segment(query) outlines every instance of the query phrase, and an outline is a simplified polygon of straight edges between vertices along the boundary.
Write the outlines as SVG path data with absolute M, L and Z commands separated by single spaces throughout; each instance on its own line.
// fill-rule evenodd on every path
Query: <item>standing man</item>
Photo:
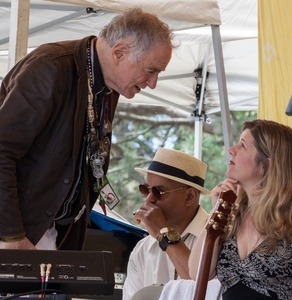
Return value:
M 172 52 L 172 33 L 167 25 L 154 16 L 139 9 L 131 9 L 117 16 L 103 28 L 98 37 L 90 36 L 77 40 L 46 44 L 37 48 L 16 64 L 3 80 L 0 93 L 0 249 L 82 249 L 91 209 L 96 201 L 108 168 L 113 119 L 118 99 L 120 94 L 130 99 L 146 87 L 155 88 L 159 72 L 164 71 L 170 60 Z
M 180 151 L 159 148 L 152 161 L 147 169 L 136 168 L 137 171 L 147 175 L 146 179 L 146 183 L 139 186 L 139 190 L 146 200 L 134 214 L 135 221 L 139 224 L 143 224 L 149 233 L 149 235 L 138 242 L 131 254 L 128 262 L 127 277 L 124 285 L 123 294 L 123 299 L 128 300 L 132 299 L 133 295 L 144 287 L 156 284 L 164 284 L 171 280 L 180 278 L 189 280 L 188 259 L 190 254 L 190 250 L 207 221 L 208 215 L 199 204 L 200 194 L 208 195 L 209 191 L 204 188 L 205 174 L 208 166 L 203 162 L 190 155 Z

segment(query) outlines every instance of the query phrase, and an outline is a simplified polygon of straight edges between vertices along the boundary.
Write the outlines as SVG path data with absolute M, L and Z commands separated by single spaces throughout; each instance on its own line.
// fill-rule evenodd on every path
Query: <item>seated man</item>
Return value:
M 137 171 L 147 175 L 146 179 L 146 183 L 139 186 L 139 190 L 146 200 L 134 214 L 134 218 L 137 223 L 143 225 L 147 230 L 149 235 L 138 242 L 130 256 L 127 269 L 127 277 L 124 285 L 123 294 L 123 299 L 128 300 L 132 299 L 133 295 L 144 287 L 159 284 L 164 284 L 173 279 L 189 279 L 188 261 L 190 253 L 190 249 L 205 226 L 208 216 L 206 212 L 200 207 L 199 202 L 200 194 L 209 195 L 209 191 L 204 188 L 204 182 L 207 165 L 203 162 L 188 154 L 179 151 L 159 148 L 155 155 L 153 160 L 147 169 L 136 168 Z

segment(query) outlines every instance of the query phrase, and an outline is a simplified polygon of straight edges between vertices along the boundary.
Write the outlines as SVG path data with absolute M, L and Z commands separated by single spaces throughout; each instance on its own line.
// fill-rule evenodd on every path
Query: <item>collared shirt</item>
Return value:
M 131 300 L 132 296 L 139 290 L 144 287 L 156 284 L 164 284 L 174 279 L 175 269 L 171 261 L 166 252 L 161 250 L 156 239 L 149 235 L 138 242 L 132 252 L 129 258 L 127 272 L 127 276 L 123 290 L 123 300 Z M 200 207 L 196 215 L 184 231 L 182 235 L 182 239 L 186 238 L 184 242 L 189 249 L 190 249 L 205 226 L 209 215 Z

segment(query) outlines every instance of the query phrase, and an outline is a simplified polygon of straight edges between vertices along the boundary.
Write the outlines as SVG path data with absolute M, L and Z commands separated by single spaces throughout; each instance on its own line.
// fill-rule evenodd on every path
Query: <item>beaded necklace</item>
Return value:
M 99 83 L 100 87 L 97 88 L 98 85 L 95 81 L 95 74 L 94 69 L 95 63 L 94 59 L 95 49 L 95 39 L 88 42 L 87 52 L 88 72 L 88 94 L 87 117 L 87 134 L 88 140 L 87 155 L 92 169 L 93 175 L 96 179 L 96 183 L 94 189 L 97 193 L 101 188 L 104 175 L 103 167 L 109 152 L 111 143 L 108 135 L 112 130 L 112 126 L 108 119 L 108 106 L 107 95 L 113 91 L 104 84 L 100 83 L 104 81 L 102 79 Z M 97 91 L 94 89 L 100 89 Z

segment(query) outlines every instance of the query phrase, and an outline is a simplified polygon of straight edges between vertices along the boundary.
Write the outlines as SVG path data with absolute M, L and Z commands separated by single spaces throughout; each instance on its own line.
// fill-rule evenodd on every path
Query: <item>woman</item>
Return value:
M 230 157 L 225 180 L 211 191 L 214 201 L 222 191 L 233 190 L 237 195 L 237 201 L 238 207 L 231 231 L 218 243 L 214 249 L 210 273 L 210 279 L 217 276 L 222 285 L 222 292 L 223 300 L 258 299 L 292 299 L 292 128 L 272 121 L 259 120 L 244 123 L 244 129 L 238 143 L 229 149 Z M 193 248 L 189 262 L 190 274 L 192 278 L 196 279 L 198 259 L 198 251 Z M 200 237 L 202 242 L 205 234 Z

